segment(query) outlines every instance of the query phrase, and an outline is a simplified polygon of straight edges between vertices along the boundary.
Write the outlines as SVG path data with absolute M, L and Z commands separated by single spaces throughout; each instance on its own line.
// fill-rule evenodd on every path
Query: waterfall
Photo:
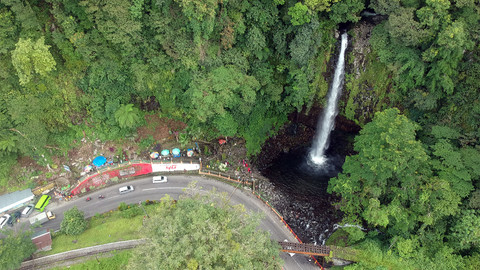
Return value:
M 338 113 L 337 105 L 343 84 L 345 60 L 345 53 L 348 43 L 348 37 L 346 33 L 343 33 L 341 37 L 341 46 L 337 66 L 335 70 L 333 82 L 328 96 L 326 109 L 324 108 L 322 115 L 319 119 L 317 126 L 317 131 L 312 148 L 310 152 L 310 157 L 313 162 L 318 165 L 324 164 L 326 160 L 325 152 L 328 148 L 330 134 L 334 127 L 334 122 L 335 118 Z

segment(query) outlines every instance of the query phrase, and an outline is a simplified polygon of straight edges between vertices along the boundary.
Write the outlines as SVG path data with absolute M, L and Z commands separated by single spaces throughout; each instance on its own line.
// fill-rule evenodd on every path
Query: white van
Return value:
M 166 183 L 167 181 L 167 177 L 165 176 L 154 176 L 153 179 L 153 181 L 151 182 L 156 183 Z
M 134 191 L 134 190 L 133 186 L 129 185 L 131 186 L 126 186 L 119 188 L 119 193 L 122 194 Z

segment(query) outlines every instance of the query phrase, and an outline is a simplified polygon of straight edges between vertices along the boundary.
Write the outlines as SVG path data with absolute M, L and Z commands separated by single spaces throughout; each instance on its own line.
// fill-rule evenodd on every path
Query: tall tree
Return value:
M 366 221 L 371 225 L 386 229 L 390 236 L 401 235 L 407 236 L 417 231 L 422 232 L 428 228 L 434 227 L 442 218 L 456 214 L 459 209 L 460 200 L 466 194 L 456 189 L 454 184 L 443 176 L 434 174 L 426 151 L 421 142 L 416 139 L 416 130 L 420 127 L 399 113 L 398 109 L 388 109 L 376 114 L 372 122 L 367 123 L 355 140 L 354 150 L 359 154 L 347 157 L 343 167 L 343 172 L 330 181 L 328 190 L 342 195 L 341 209 L 347 214 L 347 218 L 355 219 L 359 222 Z
M 30 257 L 35 251 L 36 247 L 33 243 L 30 238 L 32 232 L 26 232 L 16 233 L 11 230 L 4 232 L 6 237 L 0 239 L 0 270 L 14 269 L 18 269 L 20 266 L 22 261 Z
M 34 74 L 38 74 L 41 76 L 46 76 L 50 71 L 54 70 L 56 64 L 49 50 L 50 46 L 45 45 L 44 38 L 42 37 L 35 42 L 30 39 L 31 38 L 25 39 L 20 38 L 16 45 L 15 49 L 12 53 L 12 63 L 17 72 L 19 79 L 21 85 L 25 85 L 30 82 Z
M 146 244 L 140 246 L 134 251 L 134 255 L 128 265 L 128 269 L 244 269 L 281 269 L 281 260 L 279 256 L 279 247 L 274 241 L 270 240 L 268 232 L 258 231 L 259 217 L 248 214 L 241 205 L 232 206 L 228 203 L 227 196 L 223 195 L 219 198 L 215 195 L 201 196 L 196 195 L 192 198 L 184 198 L 175 202 L 168 196 L 163 198 L 159 212 L 155 215 L 146 220 L 146 227 L 143 231 L 148 240 Z
M 69 235 L 78 235 L 85 231 L 87 229 L 88 223 L 86 219 L 85 221 L 84 212 L 80 211 L 76 206 L 64 212 L 64 218 L 61 223 L 60 228 L 61 232 L 66 234 Z
M 193 118 L 209 127 L 229 134 L 217 134 L 222 135 L 232 136 L 238 133 L 237 127 L 247 119 L 256 101 L 256 92 L 260 87 L 259 82 L 253 77 L 245 74 L 233 67 L 221 67 L 213 70 L 205 76 L 200 74 L 190 83 L 190 87 L 185 94 L 189 101 L 191 108 L 191 113 Z

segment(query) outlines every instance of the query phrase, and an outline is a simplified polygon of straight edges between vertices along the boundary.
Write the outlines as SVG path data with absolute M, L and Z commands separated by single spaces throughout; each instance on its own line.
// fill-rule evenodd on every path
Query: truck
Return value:
M 29 219 L 29 220 L 32 225 L 35 224 L 42 224 L 48 221 L 48 220 L 55 219 L 55 215 L 50 211 L 46 211 L 48 212 L 43 212 L 30 218 Z

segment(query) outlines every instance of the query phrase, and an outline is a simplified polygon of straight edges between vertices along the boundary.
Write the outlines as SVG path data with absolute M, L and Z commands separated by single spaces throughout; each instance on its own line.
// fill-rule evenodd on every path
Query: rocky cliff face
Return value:
M 375 112 L 383 109 L 392 102 L 386 96 L 391 91 L 392 79 L 388 67 L 378 61 L 377 56 L 373 51 L 370 42 L 371 35 L 375 25 L 373 22 L 362 21 L 358 23 L 349 31 L 351 38 L 347 60 L 345 83 L 341 100 L 339 106 L 340 110 L 340 114 L 360 125 L 362 125 L 371 120 Z

